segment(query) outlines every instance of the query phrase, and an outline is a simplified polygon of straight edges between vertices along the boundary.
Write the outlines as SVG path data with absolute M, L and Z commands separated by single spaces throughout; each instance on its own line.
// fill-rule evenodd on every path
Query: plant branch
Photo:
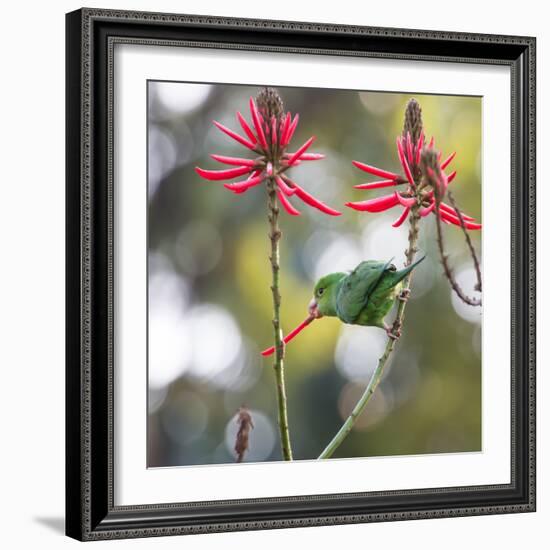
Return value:
M 353 427 L 356 421 L 367 405 L 379 384 L 385 368 L 396 344 L 404 319 L 404 315 L 407 301 L 401 300 L 399 304 L 395 320 L 392 328 L 393 338 L 389 337 L 383 354 L 380 358 L 377 366 L 364 392 L 352 411 L 337 433 L 319 456 L 318 459 L 323 459 L 330 458 L 347 436 Z M 417 204 L 411 208 L 409 238 L 409 246 L 405 252 L 406 258 L 406 266 L 410 265 L 414 260 L 417 250 L 417 246 L 419 231 L 419 205 Z M 403 281 L 403 290 L 410 290 L 410 284 L 412 275 L 412 271 Z
M 482 290 L 482 279 L 481 272 L 480 263 L 478 258 L 469 233 L 465 225 L 464 219 L 462 214 L 457 205 L 453 195 L 450 191 L 447 191 L 447 195 L 451 204 L 455 211 L 460 222 L 461 228 L 464 234 L 466 242 L 470 252 L 474 265 L 476 273 L 477 283 L 474 290 L 481 292 Z
M 482 302 L 480 298 L 474 298 L 467 295 L 462 289 L 454 276 L 450 265 L 448 256 L 445 252 L 445 249 L 440 211 L 441 198 L 439 192 L 434 193 L 436 204 L 436 217 L 437 240 L 439 252 L 445 275 L 449 282 L 453 290 L 460 299 L 465 303 L 472 306 L 481 306 Z M 458 208 L 452 195 L 448 190 L 447 194 L 450 202 L 458 217 L 474 262 L 477 278 L 476 290 L 481 290 L 481 273 L 478 259 L 476 255 L 469 235 L 464 223 L 463 215 Z
M 276 383 L 278 407 L 278 421 L 283 459 L 288 462 L 293 459 L 289 433 L 286 392 L 284 374 L 284 345 L 280 319 L 280 313 L 281 297 L 279 287 L 280 260 L 279 247 L 281 233 L 278 223 L 279 208 L 277 203 L 275 178 L 271 177 L 267 181 L 268 201 L 268 217 L 270 228 L 270 234 L 271 248 L 270 259 L 272 275 L 272 282 L 271 286 L 273 303 L 273 313 L 274 341 L 275 349 L 274 368 L 276 379 Z

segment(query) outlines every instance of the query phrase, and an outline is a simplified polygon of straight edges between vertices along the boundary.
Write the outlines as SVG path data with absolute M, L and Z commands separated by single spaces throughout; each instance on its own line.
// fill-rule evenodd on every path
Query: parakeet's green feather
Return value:
M 402 289 L 402 280 L 425 258 L 423 258 L 403 269 L 398 271 L 391 261 L 383 262 L 372 260 L 362 262 L 350 273 L 333 273 L 321 278 L 315 286 L 314 295 L 314 305 L 319 313 L 326 316 L 335 316 L 345 323 L 367 326 L 375 326 L 384 328 L 384 318 L 390 311 L 396 298 Z
M 338 293 L 336 303 L 336 309 L 339 318 L 346 323 L 352 324 L 356 323 L 362 311 L 368 304 L 369 298 L 376 289 L 382 279 L 387 263 L 370 260 L 361 263 L 343 280 Z

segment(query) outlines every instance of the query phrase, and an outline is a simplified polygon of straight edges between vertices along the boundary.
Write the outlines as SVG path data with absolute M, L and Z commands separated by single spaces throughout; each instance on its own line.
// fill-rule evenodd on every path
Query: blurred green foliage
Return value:
M 229 85 L 201 86 L 178 83 L 150 82 L 149 87 L 149 201 L 148 224 L 149 250 L 149 380 L 148 462 L 150 467 L 233 462 L 232 443 L 236 430 L 235 413 L 242 403 L 251 409 L 255 423 L 246 460 L 280 460 L 274 378 L 270 360 L 261 358 L 259 350 L 272 344 L 271 304 L 265 187 L 258 186 L 239 196 L 226 191 L 220 182 L 209 182 L 197 177 L 193 167 L 218 168 L 208 153 L 247 156 L 249 152 L 212 127 L 213 118 L 236 130 L 235 111 L 245 114 L 248 98 L 257 94 L 258 88 Z M 293 168 L 291 176 L 317 197 L 344 213 L 340 218 L 330 218 L 294 200 L 303 215 L 292 219 L 282 211 L 282 320 L 286 333 L 305 318 L 315 278 L 325 270 L 349 269 L 376 252 L 382 261 L 394 256 L 400 266 L 406 245 L 407 225 L 399 230 L 389 227 L 400 211 L 381 214 L 357 213 L 342 206 L 346 201 L 368 199 L 385 192 L 355 190 L 352 186 L 370 180 L 351 165 L 352 158 L 400 173 L 394 139 L 402 130 L 403 111 L 410 94 L 291 88 L 278 88 L 288 110 L 300 113 L 300 124 L 293 140 L 294 149 L 312 135 L 318 136 L 312 151 L 326 153 L 327 159 Z M 422 221 L 420 247 L 428 256 L 413 278 L 413 295 L 406 312 L 403 334 L 377 393 L 335 457 L 352 457 L 471 451 L 481 451 L 481 312 L 453 302 L 438 259 L 432 215 Z M 286 371 L 291 437 L 296 459 L 314 459 L 334 434 L 358 398 L 377 362 L 379 345 L 386 335 L 378 328 L 346 329 L 338 320 L 323 319 L 314 323 L 287 347 Z M 458 151 L 452 166 L 459 174 L 452 184 L 455 197 L 464 210 L 481 221 L 481 98 L 413 94 L 422 106 L 427 137 L 433 135 L 444 156 Z M 444 226 L 453 263 L 468 281 L 469 257 L 459 227 Z M 482 234 L 473 232 L 474 244 L 479 252 Z M 171 318 L 181 324 L 171 328 Z

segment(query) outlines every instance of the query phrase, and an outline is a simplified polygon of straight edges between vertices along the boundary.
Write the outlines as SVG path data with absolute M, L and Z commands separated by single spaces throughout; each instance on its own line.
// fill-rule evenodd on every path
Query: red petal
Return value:
M 240 182 L 232 183 L 225 183 L 224 186 L 226 188 L 237 193 L 241 193 L 245 191 L 249 188 L 257 185 L 261 183 L 265 178 L 265 176 L 256 176 Z
M 257 135 L 259 141 L 262 148 L 267 149 L 267 143 L 260 119 L 260 116 L 258 112 L 253 98 L 250 98 L 249 105 L 254 125 Z
M 287 198 L 284 193 L 279 190 L 278 189 L 277 194 L 279 200 L 288 214 L 295 216 L 301 215 L 300 214 L 300 213 L 290 202 Z
M 359 211 L 367 211 L 373 213 L 381 212 L 389 209 L 399 204 L 398 193 L 392 193 L 391 195 L 387 195 L 364 201 L 358 202 L 349 202 L 345 205 Z
M 248 141 L 244 138 L 220 123 L 214 120 L 213 123 L 216 127 L 241 144 L 250 149 L 255 149 L 255 144 Z
M 315 139 L 315 136 L 313 136 L 307 140 L 288 160 L 288 165 L 290 166 L 294 164 L 294 162 L 300 159 L 302 154 L 311 146 Z
M 287 135 L 284 143 L 280 144 L 285 147 L 291 140 L 293 136 L 299 121 L 299 114 L 296 114 L 293 121 L 292 122 L 289 127 Z
M 409 183 L 413 186 L 415 185 L 413 177 L 411 171 L 404 154 L 402 143 L 400 138 L 397 138 L 397 142 L 398 154 L 402 165 Z
M 373 166 L 365 164 L 361 162 L 357 161 L 352 161 L 352 164 L 361 170 L 374 175 L 388 179 L 396 180 L 400 177 L 397 174 L 377 168 Z
M 280 189 L 288 196 L 293 196 L 291 195 L 295 194 L 295 189 L 289 187 L 286 183 L 280 176 L 276 176 L 275 180 Z
M 411 198 L 403 197 L 399 194 L 401 193 L 396 192 L 397 199 L 401 205 L 406 206 L 404 207 L 409 207 L 413 206 L 416 202 L 416 199 L 412 197 Z
M 429 143 L 428 148 L 430 148 L 430 149 L 434 147 L 435 143 L 434 137 L 432 136 Z
M 299 325 L 286 336 L 283 340 L 286 345 L 289 342 L 305 328 L 313 321 L 315 320 L 315 317 L 309 316 Z M 260 353 L 264 356 L 268 356 L 274 353 L 275 349 L 274 347 L 270 347 Z
M 252 130 L 240 112 L 237 112 L 236 115 L 239 122 L 241 126 L 251 141 L 252 143 L 256 144 L 257 142 L 256 136 L 254 134 Z
M 406 141 L 407 152 L 408 162 L 411 163 L 413 162 L 413 153 L 412 142 L 410 132 L 407 132 L 407 136 Z
M 291 113 L 287 111 L 285 118 L 282 128 L 281 133 L 281 146 L 284 147 L 288 143 L 287 139 L 291 121 Z
M 445 211 L 454 216 L 457 217 L 456 212 L 454 208 L 447 204 L 442 202 L 440 205 L 441 210 Z M 469 221 L 473 221 L 474 219 L 473 217 L 466 215 L 465 214 L 461 212 L 463 219 Z
M 420 163 L 420 158 L 423 145 L 424 141 L 424 133 L 422 132 L 418 140 L 416 147 L 416 156 L 415 161 L 417 165 Z
M 460 226 L 461 224 L 459 218 L 449 213 L 444 210 L 440 210 L 440 217 L 444 220 L 449 222 L 455 225 Z M 468 229 L 477 230 L 482 228 L 481 224 L 474 223 L 471 221 L 464 220 L 464 226 Z
M 253 167 L 256 163 L 256 161 L 252 159 L 241 158 L 224 156 L 215 154 L 209 155 L 215 160 L 221 163 L 238 166 L 248 166 Z
M 456 151 L 449 155 L 446 160 L 441 163 L 441 170 L 444 170 L 450 163 L 454 158 L 456 155 Z
M 300 161 L 311 161 L 320 160 L 325 158 L 325 154 L 313 153 L 305 153 L 300 156 Z M 292 156 L 296 153 L 287 153 L 288 156 Z
M 271 127 L 271 140 L 272 144 L 276 144 L 277 142 L 277 122 L 275 116 L 272 116 Z
M 434 209 L 436 204 L 434 199 L 432 201 L 429 206 L 426 207 L 419 210 L 419 214 L 421 217 L 425 217 L 431 213 Z
M 294 182 L 287 177 L 283 175 L 283 179 L 292 186 L 296 195 L 304 202 L 309 205 L 329 215 L 336 216 L 342 215 L 340 214 L 342 213 L 331 208 L 319 200 L 315 198 Z
M 251 171 L 251 167 L 245 166 L 241 167 L 224 170 L 206 170 L 199 167 L 195 167 L 195 171 L 202 177 L 209 180 L 218 180 L 231 179 L 248 173 Z
M 356 185 L 353 188 L 365 190 L 383 188 L 397 185 L 397 182 L 393 180 L 382 180 L 381 181 L 377 181 L 373 182 Z
M 404 208 L 402 213 L 399 217 L 392 225 L 392 227 L 396 228 L 401 226 L 407 218 L 409 214 L 410 210 L 410 208 L 406 207 L 408 208 Z
M 457 172 L 455 169 L 447 178 L 447 183 L 449 184 L 455 179 Z

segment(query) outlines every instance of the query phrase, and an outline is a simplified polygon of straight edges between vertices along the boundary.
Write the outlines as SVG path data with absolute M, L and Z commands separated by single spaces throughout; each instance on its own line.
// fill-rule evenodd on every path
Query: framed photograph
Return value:
M 84 9 L 67 14 L 67 536 L 92 540 L 535 511 L 535 38 Z

